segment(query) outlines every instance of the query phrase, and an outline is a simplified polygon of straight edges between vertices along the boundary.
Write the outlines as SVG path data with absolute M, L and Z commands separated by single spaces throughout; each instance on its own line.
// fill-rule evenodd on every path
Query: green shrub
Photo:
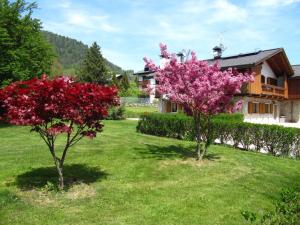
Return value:
M 297 157 L 299 157 L 300 129 L 294 128 L 290 128 L 274 125 L 254 124 L 242 122 L 242 116 L 239 114 L 222 114 L 217 116 L 212 117 L 211 126 L 210 139 L 220 142 L 221 144 L 225 144 L 231 141 L 236 148 L 240 147 L 246 150 L 252 150 L 260 151 L 263 149 L 275 156 L 289 156 L 292 154 Z M 142 115 L 137 127 L 137 131 L 147 134 L 194 141 L 195 138 L 193 124 L 193 118 L 182 114 L 172 114 L 151 113 Z M 202 131 L 208 129 L 207 127 L 201 127 Z M 206 139 L 207 137 L 202 136 L 202 139 Z M 208 132 L 203 132 L 204 134 Z
M 275 210 L 270 210 L 264 213 L 263 215 L 259 216 L 255 213 L 247 211 L 242 211 L 241 213 L 245 220 L 252 224 L 269 225 L 300 225 L 300 197 L 299 193 L 294 190 L 286 189 L 282 191 L 282 192 L 279 200 L 275 203 Z
M 109 111 L 109 116 L 106 118 L 109 120 L 121 120 L 125 119 L 125 108 L 122 104 L 122 106 L 116 107 L 112 107 Z

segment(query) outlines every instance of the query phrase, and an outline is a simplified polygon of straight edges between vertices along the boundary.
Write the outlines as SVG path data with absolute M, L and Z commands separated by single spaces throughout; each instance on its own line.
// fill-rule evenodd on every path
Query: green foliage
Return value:
M 141 93 L 141 92 L 138 87 L 134 82 L 130 82 L 128 87 L 127 90 L 124 89 L 120 87 L 120 91 L 119 95 L 122 97 L 139 97 Z
M 246 150 L 250 150 L 250 146 L 253 146 L 258 152 L 262 149 L 275 156 L 289 156 L 292 154 L 299 157 L 300 139 L 300 129 L 294 128 L 289 128 L 273 125 L 254 124 L 241 122 L 241 115 L 231 114 L 221 114 L 212 118 L 211 125 L 211 132 L 202 132 L 202 140 L 208 139 L 203 134 L 210 134 L 209 139 L 218 140 L 223 144 L 225 144 L 229 141 L 233 141 L 234 147 L 238 147 Z M 138 124 L 137 129 L 139 132 L 149 134 L 160 136 L 170 137 L 188 140 L 194 140 L 195 136 L 193 132 L 193 119 L 183 114 L 162 114 L 157 113 L 151 114 L 141 115 L 141 119 Z M 205 131 L 209 128 L 206 126 L 200 129 Z
M 78 75 L 79 80 L 86 82 L 90 82 L 100 84 L 108 84 L 109 77 L 110 77 L 108 69 L 106 65 L 103 57 L 101 53 L 100 48 L 95 41 L 90 48 L 88 50 L 85 56 L 85 58 L 79 70 Z
M 190 140 L 193 139 L 194 133 L 193 135 L 192 122 L 192 118 L 180 113 L 174 114 L 149 113 L 151 114 L 147 114 L 141 115 L 141 119 L 138 124 L 137 129 L 139 132 L 159 136 Z
M 129 77 L 127 73 L 128 72 L 124 72 L 124 73 L 120 82 L 120 86 L 122 90 L 126 91 L 130 88 L 130 84 Z
M 30 79 L 34 77 L 39 77 L 44 73 L 49 74 L 54 56 L 54 52 L 50 44 L 46 41 L 41 33 L 41 22 L 37 19 L 33 19 L 32 16 L 33 11 L 38 6 L 34 3 L 28 3 L 23 0 L 10 1 L 8 0 L 0 0 L 0 80 L 0 86 L 4 86 L 14 81 Z
M 262 225 L 300 225 L 300 194 L 294 190 L 290 189 L 284 189 L 281 194 L 279 200 L 275 204 L 275 210 L 270 210 L 264 213 L 258 221 L 259 216 L 255 213 L 248 211 L 242 211 L 241 213 L 245 220 L 253 224 Z
M 53 61 L 53 63 L 52 63 L 49 76 L 53 78 L 57 76 L 63 75 L 64 73 L 63 74 L 63 69 L 61 64 L 56 57 Z
M 81 63 L 82 63 L 87 51 L 88 51 L 88 46 L 79 41 L 76 40 L 68 37 L 63 36 L 47 31 L 42 31 L 42 32 L 44 36 L 50 44 L 54 47 L 56 54 L 57 54 L 59 63 L 61 63 L 62 66 L 65 74 L 75 75 L 75 70 L 77 70 L 78 69 Z M 108 68 L 111 72 L 118 73 L 122 73 L 122 68 L 112 63 L 106 59 L 104 58 L 105 63 Z
M 117 79 L 116 74 L 113 74 L 111 82 L 111 84 L 119 88 L 120 84 L 119 80 Z
M 121 120 L 125 119 L 125 107 L 122 105 L 117 107 L 112 107 L 109 111 L 109 117 L 108 115 L 107 120 Z

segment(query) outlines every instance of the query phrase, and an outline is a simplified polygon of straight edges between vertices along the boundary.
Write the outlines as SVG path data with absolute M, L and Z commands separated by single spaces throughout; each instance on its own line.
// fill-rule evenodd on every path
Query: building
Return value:
M 255 73 L 255 81 L 243 87 L 242 92 L 240 96 L 244 102 L 241 111 L 244 115 L 245 121 L 248 122 L 270 124 L 282 124 L 300 127 L 300 65 L 291 65 L 283 48 L 264 50 L 224 57 L 222 57 L 222 46 L 216 46 L 214 49 L 214 58 L 207 60 L 209 64 L 213 64 L 217 61 L 222 69 L 235 68 L 240 72 L 244 72 Z M 141 88 L 145 87 L 150 82 L 153 88 L 155 87 L 155 74 L 147 69 L 134 75 L 138 75 Z M 159 110 L 162 112 L 176 112 L 181 110 L 180 106 L 165 99 L 160 98 Z M 149 95 L 153 98 L 158 97 L 154 92 Z

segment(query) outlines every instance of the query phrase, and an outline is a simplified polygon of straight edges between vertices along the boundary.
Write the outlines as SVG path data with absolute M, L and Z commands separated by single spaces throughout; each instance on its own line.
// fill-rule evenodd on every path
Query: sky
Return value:
M 167 44 L 170 52 L 178 52 L 182 50 L 194 50 L 200 59 L 212 58 L 212 48 L 222 42 L 226 48 L 223 56 L 281 47 L 285 49 L 291 64 L 300 64 L 300 0 L 246 0 L 242 1 L 232 0 L 84 0 L 36 0 L 38 7 L 33 16 L 42 20 L 43 29 L 79 40 L 86 44 L 91 45 L 95 40 L 101 47 L 101 51 L 105 58 L 125 69 L 142 70 L 144 66 L 143 57 L 147 56 L 159 63 L 159 42 Z

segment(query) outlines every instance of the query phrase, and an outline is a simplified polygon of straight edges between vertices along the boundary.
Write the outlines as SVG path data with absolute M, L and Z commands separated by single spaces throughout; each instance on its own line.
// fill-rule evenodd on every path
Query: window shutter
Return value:
M 169 101 L 167 101 L 167 105 L 166 110 L 167 113 L 171 112 L 171 102 Z
M 253 103 L 252 102 L 248 102 L 248 113 L 251 114 L 253 113 Z
M 270 114 L 273 114 L 273 104 L 271 104 L 270 107 Z
M 263 103 L 259 103 L 259 114 L 264 114 L 265 110 L 264 112 L 264 104 Z

